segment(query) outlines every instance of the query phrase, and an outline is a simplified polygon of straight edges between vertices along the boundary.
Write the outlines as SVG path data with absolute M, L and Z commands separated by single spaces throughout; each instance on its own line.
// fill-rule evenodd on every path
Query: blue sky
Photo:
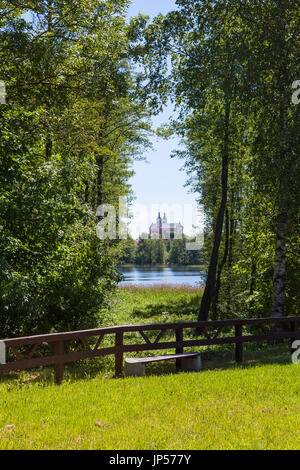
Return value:
M 197 220 L 197 206 L 195 201 L 196 197 L 188 192 L 188 188 L 184 188 L 187 177 L 186 173 L 182 171 L 183 162 L 169 157 L 172 151 L 179 147 L 179 141 L 175 137 L 167 141 L 153 137 L 152 141 L 154 150 L 146 152 L 145 156 L 147 162 L 135 162 L 134 166 L 135 176 L 130 180 L 136 199 L 131 211 L 134 216 L 129 226 L 130 233 L 135 239 L 143 232 L 148 232 L 150 224 L 156 220 L 158 211 L 165 212 L 169 222 L 181 222 L 184 227 L 184 234 L 191 235 L 195 233 L 193 226 L 201 224 L 201 218 Z M 175 0 L 132 0 L 128 13 L 128 17 L 136 16 L 141 12 L 147 14 L 152 18 L 160 13 L 165 14 L 176 9 Z M 173 113 L 173 107 L 169 106 L 158 116 L 154 117 L 152 121 L 155 129 L 168 120 Z
M 184 231 L 189 235 L 193 233 L 193 224 L 195 224 L 196 209 L 195 196 L 188 193 L 188 188 L 183 188 L 186 181 L 186 173 L 182 170 L 183 162 L 176 159 L 170 159 L 170 153 L 180 145 L 176 138 L 166 141 L 161 139 L 153 138 L 154 151 L 147 152 L 145 156 L 148 162 L 136 162 L 134 165 L 135 175 L 132 179 L 131 182 L 136 198 L 134 210 L 135 215 L 130 225 L 130 231 L 133 237 L 137 238 L 140 232 L 147 232 L 151 221 L 156 218 L 158 210 L 165 211 L 167 216 L 172 222 L 176 222 L 180 221 L 184 226 Z M 175 4 L 175 0 L 133 0 L 128 13 L 129 17 L 137 15 L 140 12 L 147 14 L 152 18 L 160 13 L 164 14 L 176 8 Z M 160 115 L 152 119 L 155 128 L 168 120 L 168 117 L 174 112 L 171 105 Z
M 128 14 L 130 16 L 135 16 L 140 12 L 145 13 L 151 17 L 153 17 L 160 13 L 165 14 L 172 10 L 176 8 L 175 4 L 175 0 L 132 0 L 131 6 L 130 6 Z

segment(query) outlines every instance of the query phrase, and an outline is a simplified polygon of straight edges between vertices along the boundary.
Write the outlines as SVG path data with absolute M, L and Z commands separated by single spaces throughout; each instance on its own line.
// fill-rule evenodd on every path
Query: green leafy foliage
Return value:
M 178 113 L 159 133 L 167 138 L 174 132 L 182 139 L 183 148 L 174 152 L 174 156 L 183 159 L 189 175 L 188 184 L 197 195 L 205 210 L 205 252 L 209 254 L 208 277 L 198 319 L 225 318 L 239 316 L 277 316 L 299 314 L 299 168 L 299 107 L 292 103 L 292 84 L 299 73 L 299 8 L 294 1 L 256 1 L 248 0 L 208 2 L 200 0 L 177 0 L 177 10 L 157 17 L 148 25 L 142 25 L 144 35 L 140 45 L 143 49 L 144 83 L 145 95 L 156 112 L 171 98 Z
M 100 2 L 94 0 L 74 1 L 49 0 L 44 2 L 11 2 L 5 2 L 0 18 L 0 76 L 7 84 L 7 103 L 0 106 L 0 308 L 0 337 L 15 336 L 53 331 L 96 327 L 100 321 L 120 278 L 116 267 L 123 250 L 121 241 L 115 240 L 100 241 L 96 235 L 96 209 L 102 202 L 117 207 L 120 195 L 131 197 L 128 180 L 132 174 L 132 162 L 148 144 L 147 136 L 150 130 L 147 108 L 139 101 L 130 66 L 130 31 L 125 22 L 127 0 L 107 0 Z

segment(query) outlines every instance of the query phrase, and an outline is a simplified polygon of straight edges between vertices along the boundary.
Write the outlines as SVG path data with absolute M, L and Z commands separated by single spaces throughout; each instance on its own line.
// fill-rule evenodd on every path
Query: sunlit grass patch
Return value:
M 233 367 L 227 370 L 210 370 L 195 374 L 173 374 L 126 379 L 109 379 L 102 376 L 83 380 L 68 380 L 60 387 L 40 381 L 14 382 L 0 381 L 0 449 L 151 449 L 155 450 L 208 449 L 300 449 L 300 384 L 299 367 L 291 364 L 270 364 L 250 367 Z

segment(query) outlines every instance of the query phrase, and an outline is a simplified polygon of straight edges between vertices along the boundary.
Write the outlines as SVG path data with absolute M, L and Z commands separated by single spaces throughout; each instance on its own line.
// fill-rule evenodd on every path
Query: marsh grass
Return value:
M 119 288 L 114 304 L 112 308 L 114 319 L 114 323 L 121 324 L 125 322 L 125 324 L 164 323 L 169 322 L 194 321 L 197 319 L 197 315 L 203 293 L 203 288 L 199 287 L 193 287 L 186 285 L 163 285 L 155 285 L 148 288 L 132 285 Z

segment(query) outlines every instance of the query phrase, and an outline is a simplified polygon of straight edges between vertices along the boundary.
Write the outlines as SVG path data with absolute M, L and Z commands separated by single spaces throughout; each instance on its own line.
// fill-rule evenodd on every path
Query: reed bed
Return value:
M 119 286 L 119 290 L 124 291 L 151 291 L 149 292 L 158 291 L 171 291 L 181 293 L 196 293 L 203 292 L 204 288 L 203 286 L 193 286 L 186 284 L 154 284 L 150 285 L 132 284 L 124 284 Z

